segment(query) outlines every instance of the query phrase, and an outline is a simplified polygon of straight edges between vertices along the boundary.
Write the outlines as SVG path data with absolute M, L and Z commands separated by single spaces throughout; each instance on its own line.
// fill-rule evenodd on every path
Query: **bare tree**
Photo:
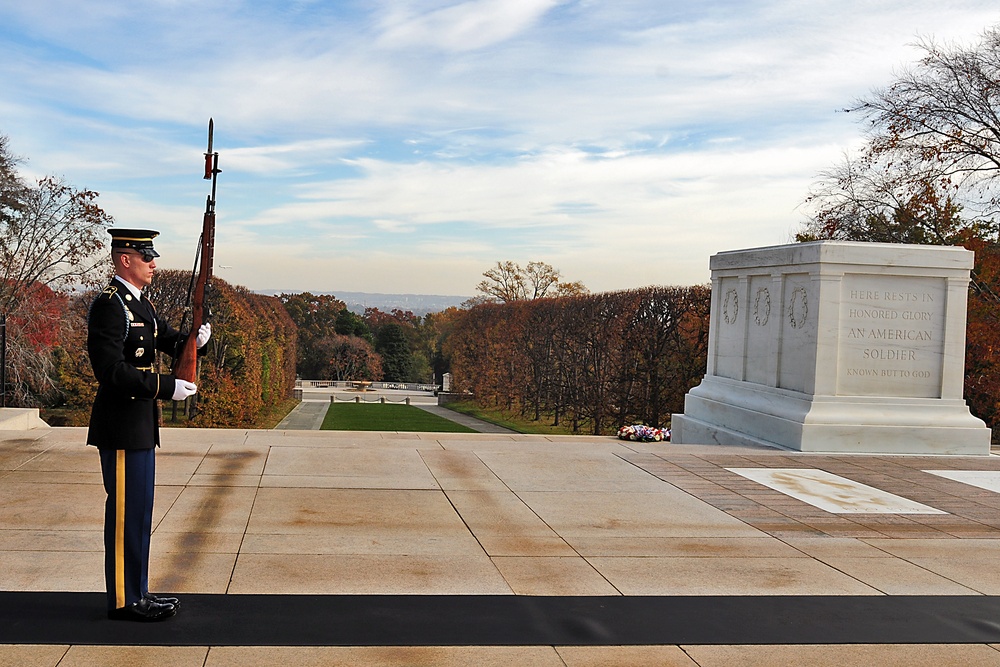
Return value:
M 482 274 L 486 280 L 481 281 L 475 289 L 481 294 L 468 301 L 466 305 L 471 306 L 484 302 L 496 301 L 505 303 L 542 298 L 584 294 L 589 292 L 582 282 L 562 282 L 561 272 L 545 262 L 530 261 L 525 268 L 510 260 L 502 262 L 497 262 L 496 266 Z
M 81 286 L 93 286 L 105 276 L 106 259 L 98 254 L 105 246 L 105 231 L 112 221 L 111 217 L 96 205 L 97 192 L 76 190 L 54 178 L 43 178 L 23 196 L 20 209 L 0 224 L 0 310 L 8 310 L 17 305 L 33 284 L 40 283 L 57 290 Z
M 856 160 L 845 154 L 843 161 L 830 170 L 822 173 L 805 201 L 812 210 L 811 218 L 797 235 L 797 240 L 835 239 L 890 243 L 943 244 L 953 243 L 958 232 L 969 225 L 960 218 L 961 207 L 956 201 L 954 188 L 926 180 L 924 174 L 908 172 L 889 160 Z
M 914 65 L 903 70 L 888 87 L 876 90 L 844 111 L 859 114 L 865 122 L 867 143 L 856 157 L 846 156 L 840 165 L 822 175 L 806 201 L 812 216 L 798 240 L 821 238 L 937 244 L 955 242 L 960 234 L 996 238 L 997 228 L 992 219 L 1000 210 L 1000 26 L 987 30 L 978 44 L 968 47 L 940 44 L 929 38 L 917 44 L 925 55 Z
M 485 279 L 477 285 L 476 290 L 486 296 L 488 300 L 500 301 L 505 303 L 525 299 L 527 290 L 522 268 L 512 261 L 498 262 L 495 267 L 490 269 L 483 273 Z
M 9 139 L 5 136 L 0 134 L 0 224 L 5 224 L 12 219 L 15 214 L 23 208 L 23 201 L 26 195 L 28 188 L 19 176 L 16 169 L 19 159 L 10 152 L 8 147 Z
M 902 160 L 913 171 L 923 171 L 927 181 L 954 182 L 983 205 L 982 214 L 991 215 L 1000 211 L 997 182 L 1000 171 L 1000 26 L 985 31 L 981 42 L 976 46 L 941 45 L 930 39 L 918 43 L 925 55 L 915 66 L 905 69 L 889 87 L 877 90 L 868 98 L 860 100 L 850 111 L 859 113 L 870 122 L 870 142 L 868 151 L 871 156 L 892 156 L 898 161 Z
M 105 245 L 105 231 L 113 219 L 96 205 L 97 192 L 77 190 L 52 177 L 43 178 L 34 185 L 27 185 L 14 170 L 18 160 L 9 153 L 7 139 L 0 136 L 0 312 L 8 316 L 8 357 L 15 401 L 20 404 L 36 404 L 54 391 L 56 384 L 51 356 L 53 346 L 37 344 L 50 332 L 57 330 L 60 316 L 53 304 L 67 301 L 57 297 L 60 293 L 94 286 L 107 275 L 106 262 L 99 252 Z

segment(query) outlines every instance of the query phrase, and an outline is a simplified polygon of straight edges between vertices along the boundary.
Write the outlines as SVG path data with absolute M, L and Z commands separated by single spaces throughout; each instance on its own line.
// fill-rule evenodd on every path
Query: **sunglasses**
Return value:
M 138 257 L 145 263 L 151 263 L 156 256 L 147 252 L 133 251 L 119 251 L 119 254 L 126 254 Z

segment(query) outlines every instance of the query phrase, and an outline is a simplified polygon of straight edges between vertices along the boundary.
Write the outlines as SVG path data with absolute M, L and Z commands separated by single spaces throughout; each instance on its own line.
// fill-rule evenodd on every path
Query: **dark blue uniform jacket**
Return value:
M 157 349 L 173 356 L 185 337 L 157 316 L 152 303 L 144 296 L 136 299 L 124 284 L 116 279 L 94 300 L 89 314 L 87 347 L 94 373 L 99 385 L 91 416 L 87 443 L 102 449 L 147 449 L 159 445 L 159 418 L 156 400 L 172 398 L 176 376 L 153 372 L 154 359 Z

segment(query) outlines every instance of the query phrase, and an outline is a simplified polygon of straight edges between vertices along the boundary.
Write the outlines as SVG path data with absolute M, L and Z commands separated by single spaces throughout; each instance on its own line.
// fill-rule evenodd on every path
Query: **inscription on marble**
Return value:
M 943 279 L 920 277 L 857 275 L 846 275 L 842 283 L 838 377 L 838 392 L 842 395 L 869 395 L 915 397 L 940 397 L 946 284 Z

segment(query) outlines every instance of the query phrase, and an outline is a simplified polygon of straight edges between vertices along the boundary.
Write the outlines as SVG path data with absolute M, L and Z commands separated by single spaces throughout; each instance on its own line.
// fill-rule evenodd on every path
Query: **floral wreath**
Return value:
M 670 441 L 670 430 L 656 428 L 640 424 L 622 426 L 619 430 L 617 437 L 623 440 L 646 442 Z

